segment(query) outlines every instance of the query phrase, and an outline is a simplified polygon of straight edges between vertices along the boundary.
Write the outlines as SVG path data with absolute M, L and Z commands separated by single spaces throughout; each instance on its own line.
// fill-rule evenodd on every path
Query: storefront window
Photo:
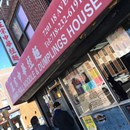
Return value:
M 102 77 L 99 73 L 93 62 L 88 57 L 86 61 L 81 65 L 79 67 L 75 68 L 69 72 L 69 70 L 66 76 L 63 80 L 66 86 L 65 88 L 68 92 L 77 110 L 80 115 L 87 112 L 96 110 L 108 106 L 114 102 L 114 101 L 107 87 L 107 86 Z
M 90 54 L 103 73 L 106 78 L 106 79 L 110 85 L 110 86 L 115 94 L 116 98 L 117 96 L 118 101 L 120 101 L 128 99 L 130 94 L 128 85 L 129 87 L 130 83 L 129 84 L 130 77 L 130 62 L 129 64 L 130 58 L 130 42 L 129 29 L 127 25 L 127 28 L 120 27 L 113 33 L 106 37 L 106 42 L 108 42 L 108 44 L 97 50 L 91 51 L 91 53 Z M 97 54 L 98 54 L 100 58 L 97 58 Z M 112 77 L 111 78 L 111 79 L 108 78 Z M 94 48 L 96 48 L 95 46 Z
M 20 24 L 22 29 L 25 30 L 26 27 L 28 23 L 29 22 L 27 17 L 21 5 L 20 5 L 17 11 L 16 16 Z

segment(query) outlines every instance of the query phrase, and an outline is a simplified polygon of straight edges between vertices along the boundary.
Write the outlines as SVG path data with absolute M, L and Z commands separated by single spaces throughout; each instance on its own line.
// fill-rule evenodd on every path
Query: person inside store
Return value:
M 55 102 L 53 105 L 54 109 L 53 122 L 54 126 L 57 128 L 59 128 L 59 130 L 76 130 L 74 126 L 75 126 L 74 120 L 67 111 L 63 111 L 61 108 L 61 104 L 59 102 Z
M 112 88 L 116 93 L 118 96 L 121 102 L 122 101 L 128 99 L 128 95 L 127 94 L 119 83 L 114 80 L 114 79 L 110 74 L 108 77 L 108 82 L 110 82 L 112 86 Z
M 44 124 L 45 125 L 40 125 L 39 122 L 38 118 L 36 117 L 38 116 L 33 116 L 30 121 L 33 128 L 32 130 L 49 130 L 48 126 Z

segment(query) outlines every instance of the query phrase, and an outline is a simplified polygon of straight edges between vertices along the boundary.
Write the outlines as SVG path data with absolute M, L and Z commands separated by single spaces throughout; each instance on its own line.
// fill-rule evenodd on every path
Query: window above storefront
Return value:
M 23 50 L 25 49 L 29 41 L 32 37 L 34 33 L 34 31 L 28 19 L 26 14 L 25 14 L 24 10 L 21 5 L 19 5 L 14 16 L 13 21 L 12 19 L 11 29 L 17 41 L 22 49 Z

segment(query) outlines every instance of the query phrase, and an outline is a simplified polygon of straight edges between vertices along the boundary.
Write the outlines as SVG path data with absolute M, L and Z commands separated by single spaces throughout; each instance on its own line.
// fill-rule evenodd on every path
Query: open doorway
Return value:
M 74 110 L 65 93 L 63 89 L 59 83 L 58 85 L 53 88 L 49 91 L 51 98 L 53 102 L 57 101 L 61 103 L 62 109 L 68 111 L 69 113 L 73 118 L 75 122 L 76 126 L 75 125 L 75 130 L 83 130 L 83 128 Z

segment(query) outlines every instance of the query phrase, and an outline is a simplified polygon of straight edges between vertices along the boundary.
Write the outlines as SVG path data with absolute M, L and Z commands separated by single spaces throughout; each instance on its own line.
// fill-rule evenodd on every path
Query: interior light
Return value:
M 9 6 L 9 0 L 6 0 L 6 5 Z
M 61 96 L 60 92 L 57 92 L 57 93 L 58 98 L 62 97 Z

